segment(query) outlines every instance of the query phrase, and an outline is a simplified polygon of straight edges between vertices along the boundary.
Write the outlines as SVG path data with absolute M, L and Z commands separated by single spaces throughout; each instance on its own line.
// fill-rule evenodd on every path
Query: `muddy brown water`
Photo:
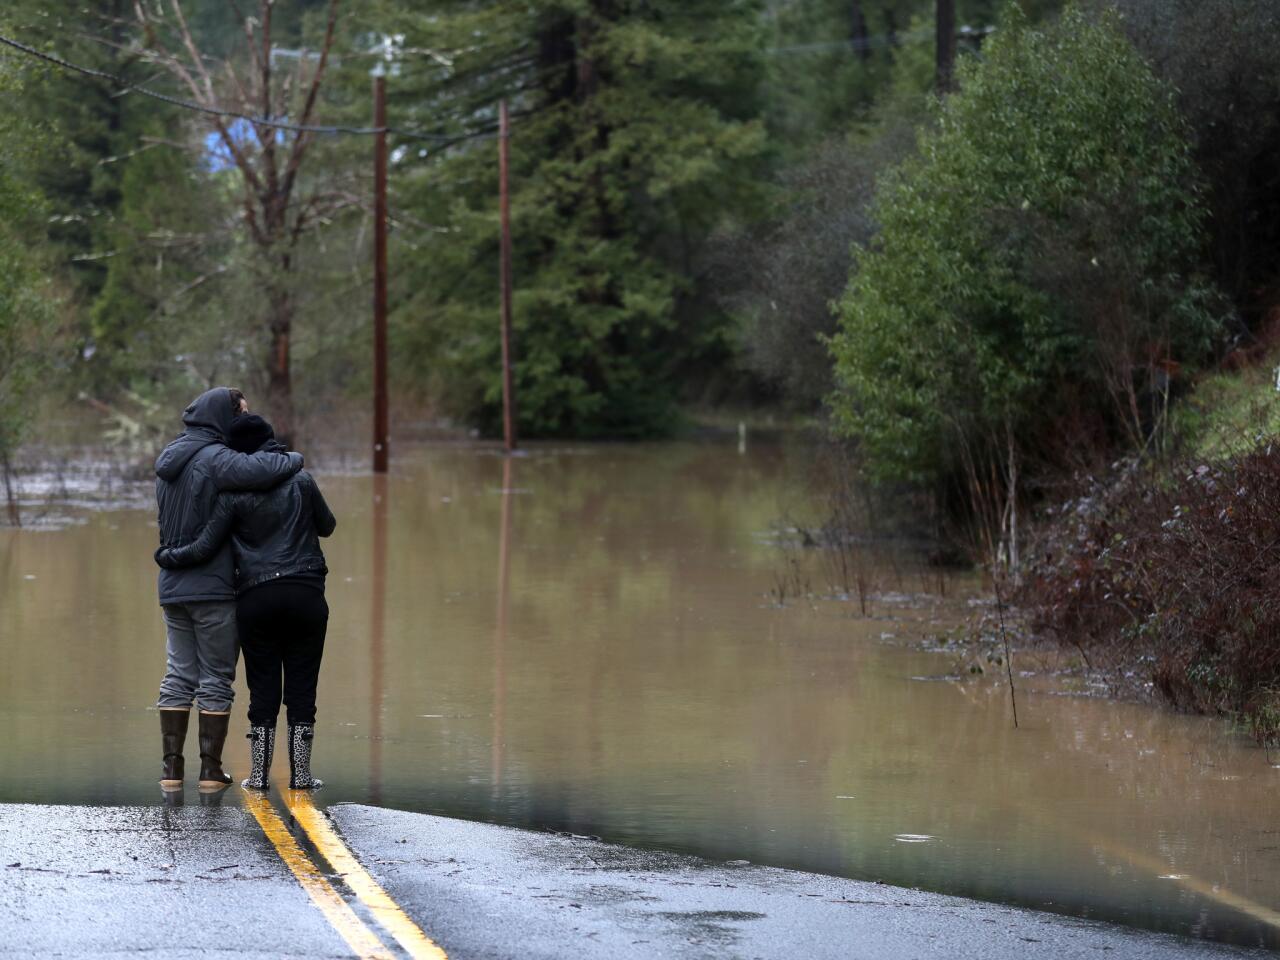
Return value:
M 402 451 L 390 479 L 319 471 L 320 482 L 340 522 L 328 550 L 331 622 L 321 682 L 316 758 L 324 802 L 358 801 L 913 886 L 1240 943 L 1280 947 L 1280 768 L 1221 722 L 1075 695 L 1053 683 L 1027 679 L 1014 730 L 1006 687 L 993 675 L 948 680 L 954 660 L 915 643 L 968 617 L 977 582 L 953 577 L 944 597 L 921 593 L 925 582 L 902 556 L 884 557 L 875 575 L 882 594 L 864 619 L 853 602 L 774 603 L 770 596 L 781 562 L 772 529 L 803 497 L 794 480 L 808 454 L 795 446 L 673 443 L 631 446 L 541 447 L 513 462 L 477 448 L 441 446 Z M 0 532 L 0 801 L 97 804 L 159 802 L 155 691 L 162 671 L 163 635 L 150 556 L 157 535 L 150 509 L 73 509 L 70 522 Z M 237 777 L 247 770 L 241 679 L 228 765 Z

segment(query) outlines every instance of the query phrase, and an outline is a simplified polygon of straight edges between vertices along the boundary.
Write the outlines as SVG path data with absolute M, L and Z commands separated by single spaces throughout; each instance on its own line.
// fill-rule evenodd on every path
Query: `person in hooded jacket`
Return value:
M 251 775 L 241 783 L 246 788 L 267 789 L 281 701 L 287 708 L 290 788 L 311 789 L 323 785 L 310 771 L 316 709 L 316 692 L 329 612 L 324 593 L 327 568 L 318 538 L 331 536 L 337 523 L 311 475 L 303 469 L 268 492 L 223 493 L 219 495 L 207 524 L 188 545 L 163 547 L 156 552 L 157 563 L 169 570 L 205 563 L 230 541 L 236 568 L 237 618 L 250 698 Z M 283 452 L 269 423 L 254 414 L 236 417 L 227 434 L 231 449 L 243 452 Z
M 167 793 L 182 789 L 184 778 L 184 747 L 192 705 L 199 706 L 200 788 L 205 793 L 224 789 L 232 780 L 222 769 L 222 754 L 228 728 L 238 650 L 232 553 L 225 545 L 197 564 L 180 569 L 161 569 L 158 576 L 159 599 L 167 630 L 166 668 L 158 699 L 162 738 L 163 760 L 161 786 Z M 230 450 L 225 441 L 235 415 L 248 409 L 241 391 L 219 386 L 198 396 L 182 413 L 186 430 L 163 449 L 155 464 L 160 546 L 190 542 L 208 522 L 220 491 L 268 490 L 297 473 L 304 463 L 300 454 L 266 451 L 247 454 Z

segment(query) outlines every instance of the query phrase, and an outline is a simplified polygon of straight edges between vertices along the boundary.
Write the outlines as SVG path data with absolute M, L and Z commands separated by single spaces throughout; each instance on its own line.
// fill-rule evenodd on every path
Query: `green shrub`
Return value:
M 958 67 L 960 91 L 937 104 L 937 128 L 921 136 L 918 152 L 880 182 L 872 210 L 880 231 L 871 245 L 854 248 L 854 273 L 839 305 L 839 331 L 830 341 L 838 385 L 830 401 L 838 431 L 858 441 L 873 479 L 922 483 L 961 479 L 971 499 L 998 487 L 1006 498 L 988 515 L 1005 523 L 1020 460 L 1069 457 L 1066 422 L 1089 424 L 1081 433 L 1109 444 L 1122 437 L 1142 446 L 1162 420 L 1170 361 L 1196 362 L 1205 354 L 1214 325 L 1212 292 L 1191 275 L 1202 242 L 1203 218 L 1184 126 L 1166 90 L 1108 15 L 1095 22 L 1074 6 L 1050 28 L 1033 29 L 1011 12 L 983 52 Z

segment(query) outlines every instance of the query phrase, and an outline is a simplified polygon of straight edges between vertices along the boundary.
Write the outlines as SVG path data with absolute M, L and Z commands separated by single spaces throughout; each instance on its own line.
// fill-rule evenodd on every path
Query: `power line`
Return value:
M 301 125 L 207 105 L 169 95 L 132 83 L 116 74 L 84 66 L 43 51 L 10 37 L 0 35 L 0 44 L 68 71 L 109 82 L 123 94 L 134 93 L 183 109 L 207 115 L 241 120 L 259 126 L 301 133 L 314 133 L 334 135 L 375 135 L 384 133 L 408 139 L 436 143 L 442 150 L 469 140 L 496 139 L 501 133 L 493 129 L 475 131 L 458 134 L 431 134 L 394 127 L 361 127 L 341 125 Z M 763 49 L 765 55 L 807 54 L 839 49 L 865 50 L 921 42 L 933 36 L 933 31 L 921 30 L 902 33 L 889 33 L 833 42 L 823 42 Z M 965 26 L 959 32 L 962 39 L 980 38 L 993 31 L 992 27 L 972 28 Z
M 934 34 L 932 30 L 919 30 L 911 32 L 882 34 L 835 41 L 830 41 L 766 48 L 764 53 L 772 55 L 815 53 L 837 50 L 864 51 L 932 40 Z
M 123 93 L 136 93 L 184 109 L 212 116 L 243 120 L 254 125 L 302 133 L 364 135 L 389 134 L 405 138 L 441 144 L 442 148 L 471 139 L 493 139 L 499 135 L 495 130 L 484 130 L 454 135 L 424 133 L 392 127 L 360 127 L 337 125 L 300 125 L 206 105 L 161 93 L 129 82 L 120 76 L 104 71 L 84 66 L 44 52 L 12 38 L 0 35 L 0 43 L 63 69 L 110 82 Z
M 848 50 L 865 51 L 935 41 L 935 30 L 930 28 L 912 31 L 880 34 L 835 41 L 826 41 L 765 48 L 763 52 L 768 55 L 806 54 Z M 994 32 L 995 28 L 991 26 L 972 27 L 967 25 L 959 28 L 956 32 L 957 39 L 965 41 L 980 40 Z

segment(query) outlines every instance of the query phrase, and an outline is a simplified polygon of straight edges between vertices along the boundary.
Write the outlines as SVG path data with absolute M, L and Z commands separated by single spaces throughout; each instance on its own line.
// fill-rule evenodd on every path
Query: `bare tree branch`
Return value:
M 264 216 L 269 234 L 274 239 L 278 237 L 284 225 L 282 203 L 288 201 L 288 194 L 281 195 L 275 152 L 276 130 L 268 128 L 256 130 L 262 147 L 262 163 L 266 181 L 266 195 L 264 199 Z M 260 79 L 259 106 L 261 116 L 270 120 L 273 115 L 271 89 L 272 80 L 271 65 L 271 40 L 273 5 L 272 0 L 260 0 L 262 51 L 258 62 Z
M 184 45 L 193 59 L 196 68 L 204 78 L 204 88 L 177 56 L 166 49 L 154 28 L 154 19 L 148 16 L 139 0 L 134 0 L 134 9 L 140 24 L 146 32 L 150 43 L 149 58 L 165 66 L 186 85 L 196 101 L 208 107 L 217 108 L 217 102 L 210 77 L 183 17 L 177 0 L 171 0 L 178 18 L 180 35 Z M 257 173 L 248 157 L 235 141 L 222 118 L 214 115 L 211 120 L 223 144 L 244 177 L 249 188 L 256 192 L 262 189 Z M 249 214 L 245 219 L 256 236 L 259 232 L 256 217 Z
M 338 13 L 338 0 L 330 0 L 328 20 L 318 63 L 309 88 L 301 118 L 300 125 L 305 126 L 310 123 L 326 68 L 329 54 L 333 43 Z M 294 141 L 293 148 L 286 167 L 284 189 L 286 197 L 291 191 L 304 155 L 312 139 L 311 135 L 300 130 Z

